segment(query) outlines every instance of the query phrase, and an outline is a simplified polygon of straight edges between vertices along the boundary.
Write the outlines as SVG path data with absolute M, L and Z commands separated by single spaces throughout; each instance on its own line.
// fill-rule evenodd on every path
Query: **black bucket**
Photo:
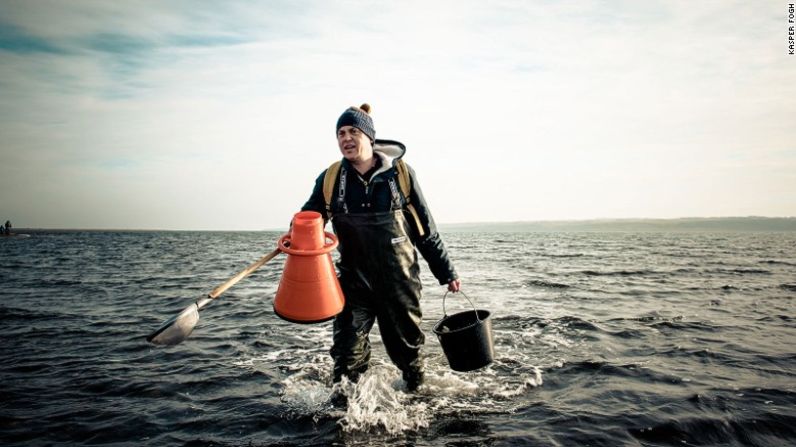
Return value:
M 448 316 L 444 306 L 447 292 L 443 298 L 443 318 L 433 326 L 433 331 L 437 336 L 452 370 L 464 372 L 475 370 L 489 365 L 494 360 L 494 346 L 490 316 L 490 312 L 486 310 L 476 309 L 468 297 L 462 293 L 470 304 L 473 310 L 458 313 Z

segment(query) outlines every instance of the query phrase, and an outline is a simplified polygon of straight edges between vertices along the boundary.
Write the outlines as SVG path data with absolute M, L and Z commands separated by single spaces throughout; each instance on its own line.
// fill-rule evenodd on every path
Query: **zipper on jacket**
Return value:
M 369 207 L 369 205 L 372 199 L 370 196 L 371 196 L 371 190 L 370 186 L 372 182 L 370 182 L 366 180 L 360 176 L 356 176 L 364 186 L 364 192 L 366 203 L 362 203 L 363 208 L 364 207 Z

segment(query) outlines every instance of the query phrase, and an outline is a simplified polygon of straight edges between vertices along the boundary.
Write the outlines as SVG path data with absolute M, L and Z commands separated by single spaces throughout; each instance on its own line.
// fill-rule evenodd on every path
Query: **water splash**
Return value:
M 338 422 L 344 431 L 350 432 L 359 431 L 382 431 L 389 434 L 397 434 L 409 431 L 415 431 L 429 426 L 432 415 L 428 404 L 413 398 L 413 396 L 403 391 L 403 382 L 400 377 L 397 369 L 386 366 L 378 366 L 371 369 L 361 377 L 358 383 L 353 386 L 345 387 L 349 397 L 347 410 L 345 416 Z
M 319 380 L 314 374 L 302 372 L 289 377 L 284 381 L 284 389 L 282 393 L 282 401 L 286 403 L 291 409 L 300 414 L 317 414 L 322 413 L 328 409 L 332 390 L 323 381 Z
M 329 371 L 332 365 L 312 360 L 283 381 L 282 401 L 296 414 L 312 415 L 316 418 L 334 417 L 343 432 L 395 435 L 421 431 L 429 427 L 433 421 L 446 414 L 465 413 L 471 414 L 493 411 L 512 411 L 513 398 L 543 384 L 542 370 L 535 366 L 523 366 L 523 372 L 508 380 L 491 367 L 469 373 L 452 372 L 441 365 L 434 365 L 426 368 L 426 381 L 415 393 L 408 392 L 399 370 L 390 364 L 375 362 L 356 384 L 345 379 L 341 382 L 332 386 Z M 335 400 L 345 400 L 347 404 L 344 409 L 335 405 Z
M 534 388 L 542 386 L 543 382 L 541 369 L 535 366 L 534 365 L 532 374 L 522 375 L 519 379 L 519 384 L 514 386 L 515 387 L 506 386 L 496 392 L 496 395 L 506 398 L 518 396 L 524 393 L 530 388 Z

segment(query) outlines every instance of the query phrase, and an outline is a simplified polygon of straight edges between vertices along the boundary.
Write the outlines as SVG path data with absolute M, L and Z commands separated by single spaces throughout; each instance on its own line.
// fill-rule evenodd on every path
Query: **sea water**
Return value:
M 416 393 L 407 393 L 398 370 L 388 361 L 376 328 L 371 335 L 374 351 L 370 370 L 356 384 L 345 382 L 337 387 L 348 396 L 347 408 L 331 405 L 331 324 L 297 325 L 278 319 L 271 306 L 286 255 L 280 255 L 206 307 L 192 336 L 178 346 L 157 348 L 144 339 L 164 321 L 275 247 L 277 232 L 36 232 L 26 239 L 0 241 L 0 442 L 4 445 L 457 445 L 605 445 L 796 445 L 796 311 L 796 233 L 452 233 L 443 235 L 461 277 L 464 291 L 477 308 L 491 311 L 496 361 L 478 372 L 452 372 L 431 329 L 443 316 L 442 299 L 445 292 L 422 265 L 426 382 Z M 451 294 L 445 299 L 448 314 L 471 308 L 461 295 Z

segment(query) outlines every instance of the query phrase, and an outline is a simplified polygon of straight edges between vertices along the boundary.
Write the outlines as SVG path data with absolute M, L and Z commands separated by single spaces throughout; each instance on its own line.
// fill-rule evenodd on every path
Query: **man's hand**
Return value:
M 453 279 L 455 280 L 451 280 L 448 284 L 448 291 L 453 292 L 459 292 L 461 287 L 461 280 L 459 279 Z

